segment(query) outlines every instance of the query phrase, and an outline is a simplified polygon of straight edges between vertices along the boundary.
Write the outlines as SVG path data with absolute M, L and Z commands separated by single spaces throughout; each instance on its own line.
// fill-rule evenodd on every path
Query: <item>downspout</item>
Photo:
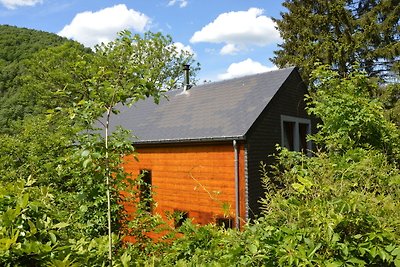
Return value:
M 239 184 L 239 154 L 237 142 L 236 140 L 233 140 L 233 144 L 235 160 L 234 169 L 235 167 L 235 223 L 236 229 L 240 229 L 240 201 L 239 195 L 240 197 Z

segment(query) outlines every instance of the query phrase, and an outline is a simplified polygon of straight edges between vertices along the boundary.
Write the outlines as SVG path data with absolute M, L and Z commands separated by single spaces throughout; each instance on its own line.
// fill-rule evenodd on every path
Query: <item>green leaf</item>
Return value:
M 365 266 L 366 264 L 366 262 L 357 258 L 354 257 L 349 259 L 345 262 L 353 263 L 361 266 Z
M 87 168 L 87 167 L 92 161 L 92 159 L 91 158 L 87 158 L 83 163 L 83 167 L 86 168 Z
M 19 203 L 19 207 L 23 209 L 24 208 L 28 205 L 29 199 L 29 195 L 30 194 L 26 193 L 24 194 L 23 194 L 21 198 L 18 200 L 20 200 Z
M 57 238 L 55 234 L 51 231 L 50 230 L 49 235 L 50 239 L 53 244 L 56 244 L 57 240 Z
M 34 223 L 33 223 L 29 220 L 28 219 L 28 224 L 30 227 L 30 232 L 33 236 L 37 231 L 37 229 Z
M 316 252 L 320 247 L 321 249 L 322 244 L 320 243 L 318 243 L 313 250 L 308 256 L 308 258 L 311 258 Z
M 90 151 L 88 150 L 84 150 L 83 152 L 82 150 L 81 156 L 83 157 L 87 157 L 90 153 Z
M 307 188 L 309 188 L 313 186 L 313 184 L 309 179 L 305 178 L 301 177 L 303 176 L 299 176 L 297 177 L 299 182 L 302 184 Z
M 61 222 L 59 223 L 58 223 L 52 226 L 52 229 L 61 229 L 66 227 L 69 226 L 69 223 Z
M 258 249 L 256 245 L 252 244 L 250 244 L 249 243 L 248 248 L 251 254 L 256 254 Z
M 400 267 L 400 257 L 397 257 L 394 261 L 394 263 L 396 267 Z
M 398 247 L 394 249 L 391 253 L 391 255 L 396 256 L 399 258 L 400 258 L 400 247 Z
M 127 267 L 131 266 L 131 256 L 126 252 L 124 252 L 122 256 L 120 258 L 121 262 L 123 266 L 123 267 Z
M 362 238 L 362 235 L 361 234 L 357 234 L 353 236 L 354 239 L 358 239 Z
M 330 262 L 326 264 L 326 267 L 339 267 L 343 265 L 342 263 L 338 261 L 333 261 L 335 262 Z
M 304 192 L 305 188 L 306 187 L 302 184 L 296 183 L 292 183 L 292 187 L 297 191 L 301 193 Z

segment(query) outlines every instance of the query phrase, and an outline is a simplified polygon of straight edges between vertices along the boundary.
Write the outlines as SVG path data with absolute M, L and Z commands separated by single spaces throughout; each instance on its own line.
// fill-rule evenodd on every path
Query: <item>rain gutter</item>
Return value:
M 170 139 L 163 139 L 145 140 L 141 140 L 133 141 L 134 146 L 135 145 L 150 144 L 164 144 L 179 143 L 200 142 L 206 142 L 211 141 L 215 142 L 222 141 L 231 141 L 235 140 L 238 141 L 245 140 L 245 136 L 222 136 L 220 137 L 208 137 L 190 138 Z

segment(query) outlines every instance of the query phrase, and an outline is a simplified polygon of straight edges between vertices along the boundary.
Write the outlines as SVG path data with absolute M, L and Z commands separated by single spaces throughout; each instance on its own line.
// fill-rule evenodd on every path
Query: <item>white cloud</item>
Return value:
M 191 46 L 187 45 L 186 47 L 183 43 L 179 42 L 175 42 L 174 45 L 179 52 L 181 51 L 185 51 L 190 53 L 194 55 L 194 57 L 196 57 L 196 53 L 194 51 Z
M 174 6 L 174 5 L 179 3 L 179 7 L 182 8 L 186 7 L 188 3 L 188 1 L 186 0 L 171 0 L 168 2 L 168 6 Z
M 220 54 L 223 55 L 233 55 L 237 53 L 237 52 L 241 50 L 240 49 L 237 45 L 233 44 L 227 44 L 220 50 Z
M 43 3 L 43 0 L 0 0 L 0 3 L 9 9 L 16 9 L 17 7 L 24 6 L 35 6 L 35 5 Z
M 245 60 L 237 63 L 233 63 L 230 65 L 225 73 L 218 75 L 218 79 L 221 80 L 229 79 L 237 77 L 265 72 L 275 70 L 278 68 L 276 66 L 272 67 L 268 67 L 256 61 L 253 61 L 253 60 L 249 58 Z
M 276 24 L 272 19 L 266 16 L 262 15 L 264 11 L 258 8 L 250 8 L 249 10 L 245 11 L 222 13 L 212 22 L 202 28 L 201 30 L 194 33 L 190 40 L 193 43 L 201 42 L 220 43 L 224 43 L 226 44 L 220 53 L 232 52 L 233 46 L 236 53 L 239 49 L 243 49 L 250 45 L 254 45 L 263 46 L 280 41 L 280 36 L 279 31 L 275 28 Z
M 76 40 L 87 46 L 91 47 L 102 42 L 108 42 L 116 38 L 116 33 L 125 29 L 133 30 L 137 32 L 143 32 L 150 23 L 150 18 L 144 14 L 129 8 L 124 4 L 120 4 L 94 12 L 88 11 L 77 14 L 73 19 L 70 24 L 66 25 L 58 34 L 62 36 Z

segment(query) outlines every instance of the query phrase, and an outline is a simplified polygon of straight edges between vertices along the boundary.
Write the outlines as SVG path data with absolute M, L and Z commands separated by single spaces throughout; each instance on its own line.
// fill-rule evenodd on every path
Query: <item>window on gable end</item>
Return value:
M 312 149 L 312 145 L 310 141 L 307 141 L 307 135 L 311 134 L 311 121 L 308 119 L 296 117 L 281 115 L 281 145 L 292 151 L 302 151 L 305 153 Z

